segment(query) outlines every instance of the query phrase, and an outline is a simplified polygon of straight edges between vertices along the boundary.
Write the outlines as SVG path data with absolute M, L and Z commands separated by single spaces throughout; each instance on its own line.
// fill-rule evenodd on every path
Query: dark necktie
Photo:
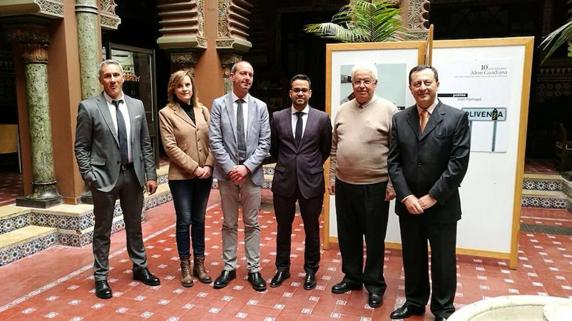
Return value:
M 121 158 L 121 164 L 128 164 L 128 151 L 127 134 L 125 122 L 122 114 L 119 108 L 119 104 L 124 100 L 113 100 L 112 103 L 116 108 L 117 132 L 119 142 L 119 146 Z
M 239 162 L 243 162 L 246 158 L 246 146 L 245 139 L 244 124 L 243 109 L 242 111 L 244 101 L 241 99 L 236 100 L 237 106 L 237 141 L 239 158 Z
M 298 145 L 299 147 L 302 136 L 303 128 L 303 122 L 302 115 L 303 117 L 303 112 L 296 112 L 295 114 L 297 117 L 296 125 L 295 130 L 295 140 L 297 147 Z

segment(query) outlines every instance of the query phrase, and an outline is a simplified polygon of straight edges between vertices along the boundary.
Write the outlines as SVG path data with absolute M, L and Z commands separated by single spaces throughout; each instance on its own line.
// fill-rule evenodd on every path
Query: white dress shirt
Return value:
M 298 118 L 299 117 L 295 114 L 299 111 L 294 108 L 294 106 L 291 106 L 291 118 L 292 132 L 294 139 L 295 137 L 295 131 Z M 302 130 L 302 138 L 305 131 L 305 129 L 307 121 L 309 109 L 309 105 L 306 105 L 302 111 L 302 119 L 303 123 Z
M 248 110 L 250 95 L 247 93 L 245 97 L 241 100 L 245 101 L 242 104 L 242 109 L 244 124 L 243 124 L 245 139 L 245 141 L 247 141 L 248 123 Z M 233 111 L 235 118 L 236 121 L 237 119 L 237 100 L 242 98 L 240 98 L 236 96 L 233 91 L 232 95 L 233 103 Z
M 128 109 L 127 108 L 123 94 L 123 93 L 117 99 L 113 99 L 104 92 L 104 96 L 107 102 L 107 106 L 108 106 L 112 121 L 115 127 L 115 132 L 117 136 L 117 125 L 116 108 L 112 101 L 115 100 L 120 100 L 119 109 L 124 119 L 127 136 L 128 150 L 128 161 L 131 162 L 133 161 L 131 144 L 131 127 Z

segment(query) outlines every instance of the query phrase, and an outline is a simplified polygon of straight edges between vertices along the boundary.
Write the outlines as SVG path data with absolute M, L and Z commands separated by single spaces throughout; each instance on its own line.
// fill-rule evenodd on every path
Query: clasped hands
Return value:
M 247 167 L 243 165 L 236 165 L 227 173 L 227 177 L 233 184 L 238 185 L 242 183 L 245 180 L 249 173 L 249 171 Z
M 199 178 L 200 179 L 206 179 L 210 177 L 212 173 L 212 168 L 209 166 L 207 166 L 201 167 L 200 166 L 196 168 L 194 172 L 195 177 Z
M 437 203 L 437 200 L 429 194 L 427 194 L 419 198 L 413 195 L 406 197 L 403 202 L 407 210 L 410 214 L 417 215 L 424 213 L 425 210 L 431 207 Z

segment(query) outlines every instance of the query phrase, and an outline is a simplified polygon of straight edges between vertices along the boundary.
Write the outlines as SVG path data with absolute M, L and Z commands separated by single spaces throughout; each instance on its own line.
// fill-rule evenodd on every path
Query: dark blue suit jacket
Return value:
M 328 114 L 310 107 L 305 129 L 299 146 L 296 146 L 292 129 L 292 119 L 291 108 L 278 111 L 273 114 L 271 154 L 277 160 L 272 187 L 273 192 L 285 197 L 292 197 L 298 187 L 303 197 L 307 199 L 323 195 L 325 188 L 323 169 L 323 164 L 329 156 L 331 147 L 332 127 Z

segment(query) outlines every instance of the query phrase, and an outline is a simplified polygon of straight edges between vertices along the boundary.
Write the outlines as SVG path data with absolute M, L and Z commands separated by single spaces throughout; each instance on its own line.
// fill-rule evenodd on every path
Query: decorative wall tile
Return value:
M 48 248 L 56 244 L 57 244 L 57 237 L 56 232 L 49 234 L 33 240 L 0 250 L 0 266 L 2 266 L 20 259 Z

